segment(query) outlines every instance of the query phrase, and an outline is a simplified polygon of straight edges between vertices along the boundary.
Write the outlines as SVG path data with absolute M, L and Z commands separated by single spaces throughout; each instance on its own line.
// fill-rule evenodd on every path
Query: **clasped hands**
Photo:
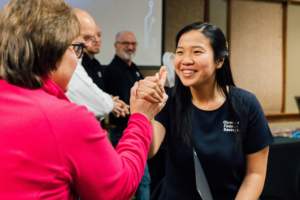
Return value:
M 138 113 L 143 114 L 150 122 L 153 118 L 154 120 L 155 115 L 159 113 L 164 106 L 168 98 L 168 96 L 165 92 L 164 87 L 166 81 L 167 75 L 167 73 L 164 66 L 162 66 L 159 71 L 155 76 L 151 76 L 147 77 L 143 80 L 140 80 L 137 84 L 137 81 L 131 90 L 130 105 L 131 114 Z
M 129 105 L 126 104 L 126 103 L 119 99 L 119 96 L 112 96 L 111 94 L 112 101 L 113 99 L 114 106 L 112 111 L 111 112 L 115 117 L 119 118 L 120 116 L 122 117 L 126 117 L 126 114 L 130 114 L 129 109 Z

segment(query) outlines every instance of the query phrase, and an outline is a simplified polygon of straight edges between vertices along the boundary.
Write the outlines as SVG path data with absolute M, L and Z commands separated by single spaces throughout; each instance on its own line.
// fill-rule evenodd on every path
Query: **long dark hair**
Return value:
M 222 67 L 216 70 L 216 82 L 218 89 L 222 92 L 226 99 L 229 105 L 230 114 L 231 120 L 235 121 L 239 121 L 239 131 L 235 132 L 235 148 L 236 150 L 240 149 L 241 145 L 243 129 L 243 119 L 247 116 L 245 107 L 240 101 L 236 101 L 236 98 L 233 99 L 229 94 L 227 90 L 227 86 L 235 86 L 232 75 L 228 55 L 228 45 L 225 37 L 221 30 L 216 26 L 208 23 L 202 22 L 197 22 L 183 28 L 176 36 L 176 48 L 177 48 L 179 40 L 183 34 L 188 32 L 192 30 L 196 30 L 202 33 L 205 37 L 209 39 L 212 48 L 214 53 L 214 61 L 219 62 L 225 57 Z M 184 144 L 190 145 L 192 132 L 192 127 L 194 116 L 192 101 L 192 95 L 189 87 L 184 86 L 176 73 L 175 81 L 175 85 L 173 91 L 172 97 L 171 97 L 174 102 L 175 118 L 175 125 L 176 135 L 181 138 Z

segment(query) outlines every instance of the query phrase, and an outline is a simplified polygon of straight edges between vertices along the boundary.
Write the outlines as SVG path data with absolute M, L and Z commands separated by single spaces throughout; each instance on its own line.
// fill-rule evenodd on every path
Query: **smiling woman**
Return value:
M 155 155 L 164 139 L 166 146 L 166 175 L 150 199 L 178 200 L 183 199 L 197 200 L 206 191 L 198 185 L 198 181 L 204 182 L 198 179 L 198 170 L 194 154 L 199 159 L 206 177 L 209 189 L 214 200 L 223 200 L 242 199 L 257 200 L 262 192 L 266 173 L 269 145 L 274 142 L 264 114 L 259 103 L 254 95 L 235 86 L 230 69 L 226 39 L 219 28 L 209 23 L 198 22 L 183 28 L 176 37 L 176 51 L 174 63 L 176 73 L 175 86 L 168 92 L 171 96 L 163 110 L 157 115 L 152 123 L 154 133 L 148 156 L 150 158 Z M 157 77 L 146 77 L 144 81 L 140 81 L 137 95 L 141 98 L 150 96 L 158 101 L 162 91 L 157 86 L 161 85 L 161 79 Z M 152 83 L 157 83 L 155 88 Z M 160 74 L 164 71 L 162 67 Z
M 218 62 L 214 63 L 214 53 L 210 43 L 209 39 L 204 36 L 203 34 L 196 30 L 194 30 L 187 33 L 183 34 L 178 43 L 178 46 L 176 51 L 176 55 L 174 59 L 174 66 L 179 66 L 175 68 L 175 69 L 178 76 L 185 86 L 190 87 L 188 86 L 193 86 L 197 87 L 197 85 L 208 84 L 209 81 L 214 83 L 215 79 L 215 75 L 216 69 L 220 69 L 222 66 L 224 61 L 224 57 Z M 182 63 L 182 65 L 179 64 Z

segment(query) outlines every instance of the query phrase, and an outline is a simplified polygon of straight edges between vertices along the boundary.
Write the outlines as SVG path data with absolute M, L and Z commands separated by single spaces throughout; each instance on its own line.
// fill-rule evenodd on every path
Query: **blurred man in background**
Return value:
M 82 64 L 82 59 L 78 59 L 78 64 L 75 71 L 69 84 L 69 90 L 66 94 L 70 101 L 75 103 L 79 105 L 85 105 L 89 111 L 93 112 L 98 119 L 104 119 L 110 112 L 117 118 L 121 116 L 124 117 L 129 113 L 128 107 L 124 102 L 119 100 L 118 97 L 114 97 L 102 91 L 100 83 L 98 86 L 97 82 L 101 82 L 102 79 L 98 80 L 99 79 L 92 79 L 89 75 L 89 70 L 86 71 Z M 99 39 L 96 33 L 96 25 L 93 19 L 89 14 L 82 10 L 78 9 L 74 9 L 78 19 L 81 25 L 81 35 L 85 42 L 85 47 L 88 49 L 92 48 L 93 44 L 98 42 L 99 50 L 101 43 L 101 38 Z M 89 69 L 88 66 L 85 68 Z M 87 50 L 84 51 L 88 52 Z
M 104 73 L 104 79 L 105 91 L 115 96 L 119 96 L 120 100 L 124 101 L 127 104 L 129 104 L 130 92 L 131 87 L 133 87 L 134 83 L 144 78 L 135 64 L 131 61 L 135 54 L 137 44 L 135 36 L 132 32 L 128 31 L 122 31 L 117 34 L 116 38 L 116 42 L 114 43 L 115 51 L 116 51 L 114 59 L 112 61 L 107 67 Z M 110 138 L 112 143 L 115 148 L 123 135 L 123 131 L 125 130 L 130 115 L 129 114 L 124 118 L 116 118 L 114 115 L 110 114 L 109 119 L 110 124 L 117 126 L 111 129 L 110 134 Z M 148 168 L 146 164 L 144 175 L 142 179 L 135 195 L 137 200 L 148 200 L 150 197 L 150 184 L 151 180 Z

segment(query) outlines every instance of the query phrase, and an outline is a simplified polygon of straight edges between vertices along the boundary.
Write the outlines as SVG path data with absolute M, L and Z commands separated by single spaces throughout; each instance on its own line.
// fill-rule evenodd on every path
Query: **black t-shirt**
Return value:
M 105 92 L 106 92 L 113 95 L 113 96 L 117 96 L 128 105 L 129 105 L 130 95 L 130 91 L 132 87 L 136 84 L 134 83 L 144 78 L 143 77 L 142 75 L 139 71 L 136 65 L 132 62 L 130 67 L 120 58 L 116 55 L 112 61 L 106 68 L 104 72 L 104 76 Z M 113 114 L 109 114 L 109 121 L 110 123 L 119 127 L 127 127 L 127 123 L 130 115 L 126 115 L 125 119 L 122 117 L 116 118 Z
M 247 110 L 248 114 L 245 126 L 247 131 L 243 139 L 243 149 L 237 152 L 234 147 L 234 132 L 239 126 L 238 122 L 230 120 L 229 105 L 227 101 L 218 109 L 211 111 L 205 111 L 193 106 L 194 112 L 194 118 L 191 145 L 186 147 L 180 139 L 174 139 L 174 121 L 173 117 L 175 116 L 171 98 L 167 103 L 163 110 L 154 118 L 166 128 L 165 144 L 167 148 L 166 155 L 166 175 L 150 199 L 173 200 L 182 199 L 197 200 L 201 198 L 196 189 L 195 172 L 193 156 L 193 146 L 201 163 L 205 174 L 214 200 L 234 200 L 245 176 L 245 155 L 254 153 L 260 151 L 274 142 L 263 111 L 256 97 L 251 93 L 235 87 L 230 87 L 230 95 L 239 98 Z
M 101 90 L 105 90 L 104 86 L 103 75 L 103 70 L 101 65 L 99 61 L 94 58 L 95 59 L 90 59 L 90 58 L 85 52 L 84 55 L 82 59 L 82 65 L 87 73 L 89 77 L 91 77 L 93 81 Z

